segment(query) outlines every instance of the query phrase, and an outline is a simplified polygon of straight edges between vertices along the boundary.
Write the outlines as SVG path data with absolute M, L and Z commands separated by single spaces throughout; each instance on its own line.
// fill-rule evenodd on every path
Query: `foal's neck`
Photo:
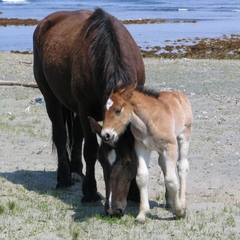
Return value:
M 151 114 L 151 109 L 155 101 L 157 101 L 158 100 L 154 98 L 136 90 L 134 92 L 133 90 L 133 95 L 130 101 L 131 106 L 132 104 L 133 110 L 131 122 L 134 125 L 142 126 L 142 127 L 146 125 L 147 119 L 149 119 L 149 115 Z

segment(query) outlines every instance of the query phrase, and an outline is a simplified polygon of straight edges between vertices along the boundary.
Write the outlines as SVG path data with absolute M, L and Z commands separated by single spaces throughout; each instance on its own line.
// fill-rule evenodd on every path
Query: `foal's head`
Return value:
M 105 106 L 105 115 L 104 119 L 103 128 L 101 132 L 102 139 L 106 142 L 111 145 L 114 145 L 118 140 L 120 135 L 125 131 L 126 127 L 130 122 L 130 121 L 132 114 L 133 109 L 129 101 L 131 98 L 133 94 L 133 92 L 136 87 L 136 83 L 133 84 L 125 88 L 121 88 L 111 94 Z

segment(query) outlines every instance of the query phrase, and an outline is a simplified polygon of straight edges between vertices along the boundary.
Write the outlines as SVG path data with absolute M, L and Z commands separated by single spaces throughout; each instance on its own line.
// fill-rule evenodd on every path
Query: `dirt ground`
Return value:
M 162 174 L 157 164 L 157 155 L 153 153 L 151 159 L 149 190 L 149 198 L 152 214 L 143 226 L 133 222 L 139 207 L 130 203 L 126 215 L 120 220 L 103 220 L 96 217 L 103 212 L 104 194 L 103 174 L 100 165 L 96 164 L 96 175 L 98 183 L 98 189 L 103 197 L 103 201 L 94 205 L 83 206 L 80 202 L 81 194 L 81 185 L 77 184 L 71 189 L 60 192 L 55 190 L 56 180 L 56 157 L 52 156 L 51 139 L 51 125 L 46 113 L 44 103 L 37 103 L 36 98 L 43 98 L 38 89 L 15 86 L 0 86 L 0 215 L 0 239 L 147 239 L 240 239 L 240 120 L 240 60 L 201 60 L 185 59 L 173 60 L 145 58 L 146 74 L 146 86 L 163 90 L 178 90 L 184 92 L 191 100 L 194 116 L 194 126 L 189 154 L 190 170 L 187 181 L 187 189 L 188 211 L 186 220 L 172 221 L 172 215 L 160 206 L 164 203 L 164 191 Z M 32 65 L 32 55 L 0 53 L 0 80 L 26 82 L 33 82 Z M 105 236 L 101 234 L 104 230 Z

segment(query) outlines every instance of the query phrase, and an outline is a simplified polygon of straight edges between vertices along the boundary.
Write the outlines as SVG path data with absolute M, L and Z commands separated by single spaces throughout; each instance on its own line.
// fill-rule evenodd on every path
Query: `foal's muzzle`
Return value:
M 125 211 L 122 206 L 118 206 L 111 208 L 110 209 L 109 204 L 106 204 L 105 207 L 105 211 L 107 216 L 115 217 L 119 217 L 119 218 L 123 216 Z
M 113 143 L 117 140 L 117 136 L 115 131 L 113 130 L 102 130 L 101 133 L 101 137 L 103 141 L 111 145 L 113 145 Z

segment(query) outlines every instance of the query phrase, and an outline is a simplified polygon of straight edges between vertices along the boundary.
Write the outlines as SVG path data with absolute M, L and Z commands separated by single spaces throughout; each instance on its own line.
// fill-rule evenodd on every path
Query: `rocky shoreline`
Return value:
M 179 39 L 170 44 L 170 40 L 165 40 L 166 46 L 149 46 L 145 49 L 140 48 L 142 53 L 144 57 L 150 57 L 171 58 L 175 59 L 180 58 L 205 59 L 231 59 L 240 60 L 240 35 L 236 34 L 232 34 L 231 36 L 224 35 L 218 38 L 202 38 L 196 37 L 193 39 Z M 28 19 L 6 18 L 0 18 L 0 26 L 20 25 L 29 26 L 33 26 L 40 22 L 36 19 Z M 124 20 L 122 24 L 143 24 L 176 23 L 193 23 L 197 20 L 177 21 L 172 21 L 161 19 L 140 19 L 138 20 Z M 32 53 L 27 51 L 19 52 L 21 51 L 10 51 L 13 53 L 21 53 L 25 54 Z

